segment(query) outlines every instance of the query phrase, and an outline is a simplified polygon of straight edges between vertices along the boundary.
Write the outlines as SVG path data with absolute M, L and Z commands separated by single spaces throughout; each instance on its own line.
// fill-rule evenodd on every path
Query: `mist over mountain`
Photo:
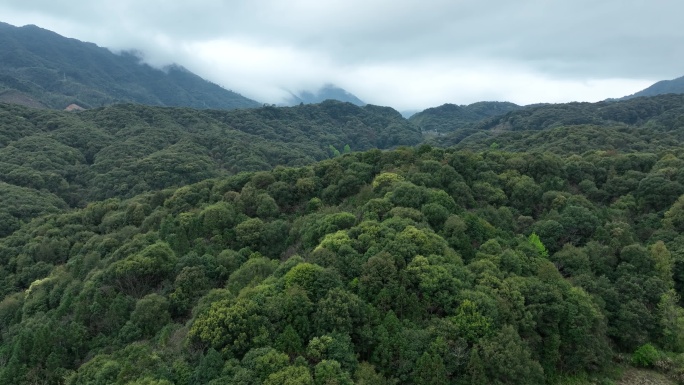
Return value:
M 181 106 L 197 108 L 231 109 L 236 108 L 259 107 L 259 103 L 205 80 L 181 66 L 174 64 L 161 69 L 154 68 L 141 62 L 141 54 L 134 51 L 117 54 L 94 44 L 64 37 L 53 32 L 32 25 L 17 27 L 0 22 L 0 101 L 36 107 L 63 109 L 72 103 L 87 108 L 128 102 L 160 106 Z
M 351 93 L 343 89 L 332 84 L 325 84 L 323 87 L 316 91 L 300 91 L 299 93 L 291 95 L 290 99 L 285 102 L 285 105 L 291 106 L 301 104 L 299 103 L 308 104 L 319 103 L 328 100 L 335 100 L 352 103 L 358 106 L 362 106 L 367 104 Z
M 672 93 L 673 94 L 684 94 L 684 76 L 671 80 L 666 80 L 660 81 L 656 83 L 645 89 L 628 96 L 623 97 L 622 99 L 627 99 L 646 96 L 653 96 Z

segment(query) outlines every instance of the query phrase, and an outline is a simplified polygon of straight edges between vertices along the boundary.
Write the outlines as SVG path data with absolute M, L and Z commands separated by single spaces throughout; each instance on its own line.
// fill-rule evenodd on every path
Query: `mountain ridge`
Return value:
M 352 103 L 358 106 L 363 106 L 367 104 L 356 96 L 348 91 L 333 84 L 327 83 L 317 90 L 315 91 L 306 90 L 300 91 L 297 94 L 290 92 L 291 96 L 285 103 L 286 106 L 292 106 L 300 104 L 309 104 L 320 103 L 326 100 L 335 100 Z
M 428 132 L 445 133 L 454 131 L 466 125 L 491 117 L 505 114 L 505 113 L 523 108 L 516 104 L 508 102 L 483 101 L 465 105 L 459 105 L 447 103 L 437 107 L 429 108 L 414 114 L 408 118 L 409 121 L 421 128 L 422 132 Z
M 73 103 L 89 108 L 118 103 L 130 102 L 150 105 L 226 109 L 259 107 L 261 104 L 206 80 L 175 63 L 161 69 L 157 69 L 142 62 L 139 54 L 134 51 L 123 51 L 119 55 L 95 44 L 66 37 L 34 25 L 18 27 L 0 22 L 0 91 L 14 90 L 50 108 L 61 109 Z
M 653 96 L 672 93 L 675 94 L 684 94 L 684 76 L 683 76 L 670 80 L 661 80 L 646 88 L 631 95 L 625 96 L 619 100 L 631 99 L 632 98 L 647 96 Z
M 478 147 L 484 142 L 492 144 L 498 136 L 504 135 L 508 137 L 517 136 L 511 133 L 520 133 L 558 129 L 567 129 L 575 127 L 609 127 L 623 130 L 627 127 L 641 128 L 651 125 L 662 131 L 677 131 L 673 129 L 680 127 L 684 110 L 684 95 L 666 94 L 650 97 L 642 97 L 623 100 L 602 101 L 594 103 L 580 102 L 534 105 L 465 125 L 456 130 L 429 140 L 430 143 L 446 147 L 456 145 L 462 142 L 474 145 Z M 655 137 L 649 140 L 655 142 Z

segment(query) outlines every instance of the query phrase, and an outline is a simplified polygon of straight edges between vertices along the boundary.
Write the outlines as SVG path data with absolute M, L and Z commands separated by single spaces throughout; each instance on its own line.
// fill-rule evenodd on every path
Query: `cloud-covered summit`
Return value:
M 193 2 L 135 1 L 129 0 L 86 2 L 74 7 L 72 2 L 6 0 L 0 6 L 2 20 L 16 25 L 35 24 L 62 34 L 118 50 L 134 48 L 143 51 L 148 62 L 157 65 L 176 62 L 213 81 L 256 99 L 276 103 L 287 97 L 287 89 L 316 89 L 327 83 L 337 84 L 370 103 L 392 105 L 398 108 L 422 108 L 447 102 L 468 103 L 480 100 L 509 100 L 519 104 L 576 100 L 596 100 L 632 93 L 656 81 L 682 76 L 684 29 L 680 28 L 680 16 L 684 11 L 684 3 L 673 0 L 601 1 L 502 1 L 446 0 L 420 1 L 354 0 L 321 2 L 308 0 L 279 1 L 271 0 L 237 1 L 199 0 Z

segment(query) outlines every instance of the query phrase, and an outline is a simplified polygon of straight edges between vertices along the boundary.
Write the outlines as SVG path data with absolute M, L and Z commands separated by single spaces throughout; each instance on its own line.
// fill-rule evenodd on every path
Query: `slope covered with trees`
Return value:
M 463 105 L 445 104 L 441 106 L 427 109 L 411 116 L 408 120 L 420 128 L 424 133 L 447 133 L 456 131 L 471 124 L 494 116 L 503 115 L 511 111 L 514 111 L 524 107 L 508 102 L 479 102 L 468 105 Z
M 616 364 L 611 360 L 633 354 L 635 364 L 661 367 L 676 375 L 684 370 L 684 312 L 679 303 L 684 285 L 684 155 L 679 151 L 627 154 L 599 151 L 568 155 L 548 153 L 472 152 L 423 146 L 383 152 L 378 150 L 354 153 L 299 168 L 282 168 L 202 181 L 193 185 L 89 204 L 86 208 L 40 217 L 0 241 L 0 330 L 0 383 L 133 384 L 542 384 L 571 377 L 582 380 Z
M 340 151 L 346 146 L 354 151 L 418 144 L 421 139 L 420 132 L 392 109 L 369 105 L 361 108 L 348 103 L 330 101 L 325 103 L 288 108 L 267 107 L 241 110 L 196 110 L 184 108 L 164 108 L 135 105 L 118 105 L 76 113 L 32 109 L 14 105 L 0 104 L 0 201 L 0 214 L 3 224 L 0 235 L 5 235 L 18 226 L 20 220 L 27 220 L 43 212 L 54 212 L 60 208 L 82 206 L 87 202 L 113 197 L 123 198 L 150 191 L 197 182 L 208 178 L 240 172 L 271 169 L 277 165 L 304 165 L 333 156 L 330 146 Z
M 53 32 L 34 26 L 15 27 L 0 21 L 0 101 L 52 108 L 61 110 L 74 103 L 86 108 L 98 107 L 115 103 L 138 103 L 150 105 L 225 109 L 259 107 L 259 103 L 207 81 L 178 65 L 172 65 L 161 70 L 142 63 L 139 55 L 134 52 L 124 52 L 118 55 L 102 47 L 61 36 Z
M 623 97 L 622 99 L 627 99 L 631 98 L 653 96 L 665 94 L 684 94 L 684 76 L 675 79 L 659 81 L 645 89 L 628 96 Z
M 635 151 L 647 150 L 651 151 L 680 146 L 684 123 L 684 95 L 660 95 L 662 96 L 637 98 L 623 101 L 607 101 L 595 103 L 572 103 L 529 106 L 522 109 L 476 122 L 445 135 L 430 139 L 430 143 L 442 146 L 451 146 L 463 142 L 462 147 L 481 149 L 483 144 L 491 145 L 496 142 L 510 150 L 519 151 L 559 148 L 564 152 L 586 151 L 592 149 Z M 557 143 L 560 147 L 548 142 L 548 138 Z M 538 132 L 548 130 L 548 133 Z

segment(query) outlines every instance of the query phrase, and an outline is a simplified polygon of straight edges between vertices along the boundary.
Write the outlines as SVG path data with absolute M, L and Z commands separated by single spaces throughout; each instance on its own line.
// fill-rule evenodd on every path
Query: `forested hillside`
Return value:
M 20 221 L 68 207 L 82 206 L 91 201 L 114 197 L 123 198 L 150 191 L 197 182 L 208 178 L 229 175 L 242 171 L 267 170 L 279 165 L 297 166 L 328 158 L 347 148 L 356 151 L 418 144 L 421 139 L 420 132 L 392 109 L 369 105 L 361 108 L 348 103 L 330 101 L 322 104 L 283 108 L 268 107 L 229 111 L 150 107 L 137 105 L 120 105 L 73 113 L 33 109 L 0 103 L 0 235 L 6 235 L 19 226 Z
M 678 78 L 670 80 L 666 80 L 660 81 L 652 85 L 647 88 L 636 93 L 632 95 L 626 96 L 621 99 L 637 98 L 635 97 L 653 96 L 672 93 L 675 94 L 684 94 L 684 76 Z
M 648 98 L 643 97 L 622 101 L 609 101 L 594 103 L 572 103 L 531 106 L 470 124 L 448 134 L 430 139 L 430 143 L 441 146 L 451 146 L 461 143 L 463 148 L 481 149 L 494 143 L 508 150 L 519 151 L 558 150 L 568 153 L 593 149 L 629 151 L 656 150 L 680 146 L 684 125 L 684 95 L 662 95 Z
M 684 155 L 680 150 L 629 154 L 601 151 L 567 155 L 548 153 L 472 152 L 423 146 L 383 152 L 378 150 L 354 153 L 299 168 L 287 167 L 208 180 L 180 188 L 149 192 L 127 200 L 111 199 L 80 209 L 38 218 L 0 241 L 0 323 L 2 330 L 0 383 L 148 384 L 543 384 L 571 378 L 586 379 L 618 364 L 654 365 L 676 377 L 684 370 L 684 310 L 679 306 L 684 283 Z
M 444 148 L 421 145 L 421 129 L 390 108 L 332 101 L 288 108 L 267 107 L 229 111 L 118 105 L 73 113 L 0 105 L 0 384 L 457 384 L 562 384 L 607 383 L 617 365 L 656 369 L 682 384 L 684 366 L 684 172 L 684 96 L 668 95 L 627 101 L 534 106 L 489 118 L 432 141 L 456 146 Z
M 98 107 L 115 103 L 138 103 L 150 105 L 226 109 L 258 107 L 259 103 L 207 81 L 178 65 L 172 65 L 162 70 L 141 63 L 141 58 L 133 52 L 125 52 L 118 55 L 94 44 L 64 37 L 50 31 L 34 26 L 17 27 L 0 22 L 0 101 L 16 103 L 36 107 L 47 107 L 61 110 L 74 103 L 86 108 Z
M 441 106 L 427 109 L 411 116 L 409 120 L 421 129 L 424 133 L 447 133 L 455 131 L 468 126 L 473 123 L 495 116 L 503 115 L 511 111 L 514 111 L 524 107 L 508 102 L 479 102 L 468 105 L 461 106 L 452 104 L 445 104 Z

